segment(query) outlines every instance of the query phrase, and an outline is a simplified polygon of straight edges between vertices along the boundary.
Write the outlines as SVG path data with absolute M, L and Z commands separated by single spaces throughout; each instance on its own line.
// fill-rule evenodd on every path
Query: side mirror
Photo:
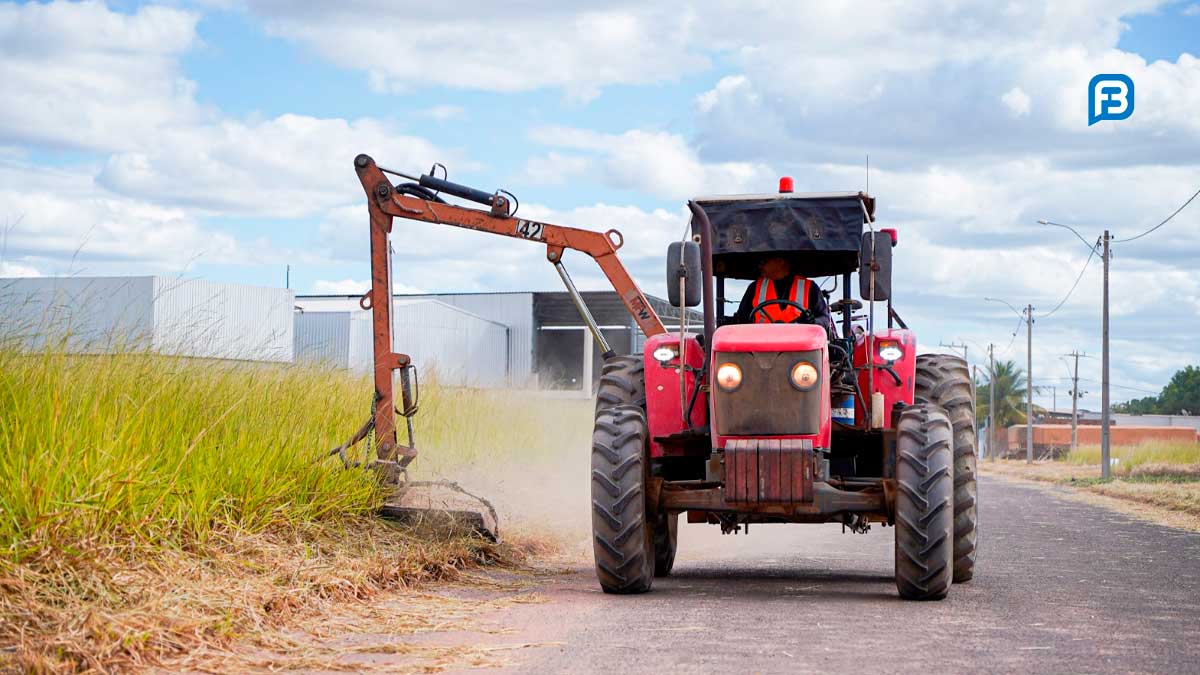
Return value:
M 669 245 L 667 257 L 667 287 L 669 304 L 676 306 L 694 307 L 700 304 L 702 295 L 702 282 L 701 249 L 699 243 L 692 241 L 676 241 Z M 681 276 L 683 281 L 682 296 L 681 302 Z
M 864 232 L 861 240 L 859 273 L 860 295 L 864 300 L 888 300 L 891 296 L 892 256 L 893 238 L 886 231 Z M 874 278 L 872 295 L 872 272 Z

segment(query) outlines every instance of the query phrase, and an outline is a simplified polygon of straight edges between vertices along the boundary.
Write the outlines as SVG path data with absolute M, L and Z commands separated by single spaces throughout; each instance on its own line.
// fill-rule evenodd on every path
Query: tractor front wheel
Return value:
M 934 404 L 917 404 L 902 410 L 897 427 L 897 460 L 896 469 L 897 491 L 895 506 L 895 579 L 900 594 L 904 599 L 925 600 L 939 600 L 945 597 L 952 583 L 954 510 L 953 505 L 953 469 L 951 424 L 944 409 Z
M 643 593 L 650 590 L 656 569 L 653 523 L 649 520 L 646 487 L 649 476 L 647 456 L 648 429 L 644 411 L 636 405 L 622 405 L 597 409 L 592 446 L 591 479 L 593 545 L 597 577 L 604 592 L 619 594 Z

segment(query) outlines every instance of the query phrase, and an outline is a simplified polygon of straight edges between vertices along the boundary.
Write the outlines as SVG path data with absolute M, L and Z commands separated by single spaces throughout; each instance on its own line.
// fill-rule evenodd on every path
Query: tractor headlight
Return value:
M 877 352 L 879 357 L 883 360 L 889 362 L 894 362 L 903 357 L 903 351 L 898 341 L 890 340 L 882 340 L 877 343 Z
M 802 391 L 808 391 L 814 388 L 819 380 L 819 372 L 815 366 L 811 363 L 806 361 L 802 361 L 793 366 L 791 373 L 791 381 L 794 387 Z
M 665 365 L 677 357 L 678 353 L 674 347 L 665 345 L 657 348 L 652 352 L 652 357 L 662 365 Z
M 732 391 L 738 388 L 742 381 L 742 372 L 739 366 L 733 363 L 724 363 L 719 366 L 716 372 L 716 382 L 721 389 L 727 391 Z

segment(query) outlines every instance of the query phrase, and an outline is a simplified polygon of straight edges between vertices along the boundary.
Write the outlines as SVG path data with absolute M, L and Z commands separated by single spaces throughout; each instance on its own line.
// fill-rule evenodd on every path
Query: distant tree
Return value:
M 1024 410 L 1026 391 L 1026 381 L 1024 372 L 1012 361 L 997 361 L 995 365 L 996 427 L 1000 428 L 1024 422 L 1026 417 Z M 988 416 L 990 388 L 988 382 L 984 380 L 978 384 L 977 394 L 979 423 Z
M 1113 411 L 1131 414 L 1183 414 L 1200 415 L 1200 367 L 1188 366 L 1176 372 L 1159 395 L 1133 399 L 1127 402 L 1113 405 Z
M 1130 414 L 1150 414 L 1157 413 L 1161 406 L 1161 402 L 1158 396 L 1152 396 L 1136 399 L 1132 399 L 1126 402 L 1114 404 L 1112 408 L 1114 412 Z
M 1200 367 L 1188 366 L 1174 374 L 1159 396 L 1161 412 L 1165 414 L 1200 414 Z

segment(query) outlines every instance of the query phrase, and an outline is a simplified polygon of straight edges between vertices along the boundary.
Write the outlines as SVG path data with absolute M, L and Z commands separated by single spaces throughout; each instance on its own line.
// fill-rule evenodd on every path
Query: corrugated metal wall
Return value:
M 159 352 L 181 356 L 291 362 L 294 292 L 282 289 L 250 287 L 235 284 L 156 277 L 77 277 L 0 280 L 0 329 L 5 335 L 26 334 L 29 345 L 39 347 L 47 337 L 68 336 L 67 349 L 80 352 L 106 351 L 116 348 L 151 348 Z
M 506 326 L 468 313 L 459 308 L 434 300 L 396 302 L 393 307 L 396 345 L 403 351 L 409 354 L 424 372 L 436 372 L 439 381 L 452 385 L 493 387 L 506 386 L 509 382 L 509 331 Z
M 293 357 L 293 324 L 294 292 L 286 289 L 255 287 L 229 283 L 154 277 L 154 348 L 163 353 L 201 357 L 262 361 L 291 362 Z
M 38 278 L 0 279 L 0 336 L 8 340 L 16 340 L 30 349 L 41 348 L 48 341 L 66 340 L 66 349 L 73 352 L 102 352 L 117 348 L 147 349 L 153 341 L 153 277 L 73 277 L 69 278 Z
M 419 299 L 431 299 L 459 308 L 483 318 L 509 327 L 510 335 L 508 355 L 513 386 L 523 386 L 531 384 L 533 375 L 533 347 L 535 338 L 534 331 L 533 304 L 534 292 L 518 292 L 514 293 L 447 294 L 397 296 L 400 300 Z
M 531 385 L 533 381 L 533 349 L 535 343 L 533 309 L 534 292 L 517 292 L 511 293 L 450 294 L 397 295 L 393 301 L 397 304 L 417 300 L 432 300 L 461 309 L 480 318 L 506 326 L 509 330 L 508 349 L 508 359 L 511 384 L 517 387 Z M 297 305 L 307 312 L 358 311 L 358 296 L 302 296 L 297 299 Z M 398 341 L 398 348 L 408 348 Z
M 393 304 L 394 338 L 396 349 L 413 357 L 422 378 L 436 377 L 439 382 L 455 386 L 501 387 L 509 385 L 508 369 L 509 333 L 507 327 L 436 300 L 397 300 Z M 356 311 L 306 311 L 295 314 L 295 345 L 297 361 L 349 369 L 355 372 L 369 373 L 373 366 L 373 341 L 370 312 Z
M 351 359 L 354 343 L 352 329 L 354 312 L 297 312 L 294 316 L 294 358 L 297 363 L 314 364 L 319 366 L 360 371 L 370 368 L 363 369 Z M 368 335 L 368 347 L 371 342 Z

